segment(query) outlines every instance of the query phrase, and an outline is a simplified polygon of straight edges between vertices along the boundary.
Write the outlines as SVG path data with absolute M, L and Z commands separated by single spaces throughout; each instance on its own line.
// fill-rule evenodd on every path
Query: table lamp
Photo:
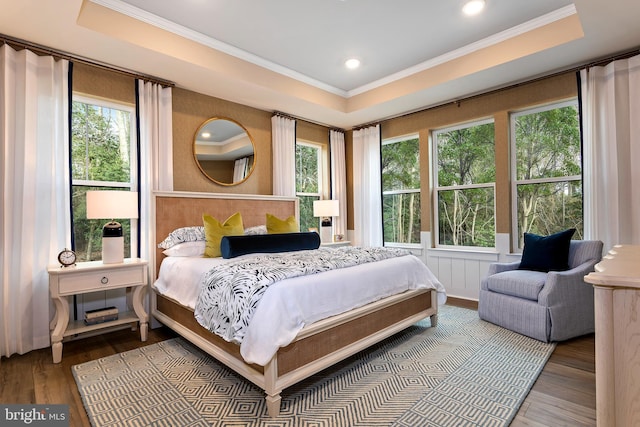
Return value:
M 313 215 L 316 217 L 321 217 L 321 229 L 320 235 L 322 243 L 329 243 L 333 241 L 332 232 L 332 217 L 339 216 L 339 205 L 337 200 L 319 200 L 313 202 Z
M 138 218 L 138 193 L 130 191 L 103 190 L 105 191 L 86 191 L 86 207 L 87 219 L 110 219 L 111 221 L 104 225 L 102 237 L 102 260 L 104 264 L 122 263 L 124 259 L 124 241 L 122 225 L 114 219 L 134 218 Z

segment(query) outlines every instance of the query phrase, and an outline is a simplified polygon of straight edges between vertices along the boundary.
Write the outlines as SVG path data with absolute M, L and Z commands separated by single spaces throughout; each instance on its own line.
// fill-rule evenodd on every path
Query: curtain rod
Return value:
M 305 119 L 298 118 L 293 116 L 289 114 L 284 113 L 279 111 L 273 111 L 273 115 L 281 117 L 292 120 L 303 120 Z
M 351 130 L 353 131 L 351 132 L 356 131 L 364 129 L 371 127 L 374 127 L 380 125 L 381 121 L 375 121 L 377 122 L 372 122 L 356 126 L 354 126 Z M 402 116 L 397 116 L 400 117 Z
M 147 75 L 93 60 L 75 55 L 62 51 L 9 36 L 0 33 L 0 44 L 7 44 L 13 47 L 28 49 L 36 53 L 50 55 L 59 59 L 65 59 L 74 62 L 83 63 L 83 64 L 97 67 L 131 77 L 159 84 L 166 87 L 174 87 L 175 83 L 152 76 Z
M 286 113 L 280 111 L 274 110 L 272 113 L 273 115 L 287 118 L 291 120 L 297 120 L 306 122 L 311 124 L 329 128 L 330 130 L 334 130 L 345 133 L 345 129 L 339 128 L 338 127 L 315 121 L 305 118 Z

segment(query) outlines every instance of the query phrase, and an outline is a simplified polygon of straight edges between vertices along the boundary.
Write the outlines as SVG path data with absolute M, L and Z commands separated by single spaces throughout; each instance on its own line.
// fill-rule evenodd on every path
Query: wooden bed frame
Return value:
M 282 390 L 392 335 L 429 316 L 433 327 L 437 324 L 437 291 L 428 289 L 420 289 L 385 298 L 354 310 L 319 321 L 303 328 L 292 343 L 280 349 L 265 366 L 245 363 L 240 354 L 240 346 L 228 342 L 200 326 L 194 318 L 193 311 L 169 299 L 151 292 L 151 312 L 155 318 L 215 358 L 265 391 L 268 414 L 274 418 L 279 415 Z M 207 213 L 222 221 L 236 212 L 241 212 L 245 227 L 264 225 L 266 212 L 284 219 L 294 214 L 298 219 L 298 199 L 285 197 L 200 193 L 170 192 L 159 192 L 154 194 L 155 226 L 155 242 L 159 244 L 173 229 L 202 224 L 202 214 Z M 152 275 L 154 281 L 163 255 L 161 249 L 157 249 L 155 258 L 152 262 Z

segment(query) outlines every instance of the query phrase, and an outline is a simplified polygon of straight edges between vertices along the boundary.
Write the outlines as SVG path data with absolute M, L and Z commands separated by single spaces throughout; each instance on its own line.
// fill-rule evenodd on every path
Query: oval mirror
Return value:
M 227 118 L 211 118 L 203 123 L 197 130 L 194 140 L 194 156 L 199 168 L 206 177 L 215 182 L 222 185 L 236 185 L 247 179 L 253 171 L 255 163 L 255 152 L 253 140 L 245 128 L 234 120 Z

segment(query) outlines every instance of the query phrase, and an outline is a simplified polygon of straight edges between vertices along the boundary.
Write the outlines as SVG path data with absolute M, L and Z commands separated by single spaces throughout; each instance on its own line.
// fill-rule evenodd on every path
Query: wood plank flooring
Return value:
M 162 341 L 175 336 L 167 327 L 150 330 L 147 342 L 141 344 L 138 332 L 127 329 L 64 343 L 63 358 L 61 364 L 53 364 L 50 349 L 41 349 L 22 355 L 15 355 L 9 358 L 2 358 L 0 362 L 0 403 L 69 404 L 71 427 L 90 426 L 71 371 L 73 365 Z M 511 426 L 516 427 L 596 426 L 595 417 L 595 340 L 593 334 L 558 344 L 549 361 L 520 409 Z M 449 298 L 448 304 L 477 309 L 476 302 Z

